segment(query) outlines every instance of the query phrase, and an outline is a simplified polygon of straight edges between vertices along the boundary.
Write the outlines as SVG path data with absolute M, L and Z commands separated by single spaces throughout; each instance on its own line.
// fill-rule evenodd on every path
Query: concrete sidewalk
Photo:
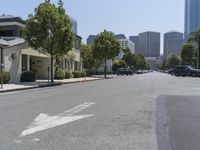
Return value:
M 10 92 L 22 90 L 27 90 L 29 89 L 40 88 L 54 86 L 58 86 L 64 84 L 76 83 L 81 82 L 86 82 L 91 81 L 102 80 L 103 78 L 90 77 L 86 77 L 84 78 L 75 78 L 60 80 L 54 80 L 54 83 L 49 82 L 46 80 L 38 80 L 35 82 L 28 82 L 12 84 L 5 84 L 3 85 L 3 89 L 0 88 L 0 93 Z

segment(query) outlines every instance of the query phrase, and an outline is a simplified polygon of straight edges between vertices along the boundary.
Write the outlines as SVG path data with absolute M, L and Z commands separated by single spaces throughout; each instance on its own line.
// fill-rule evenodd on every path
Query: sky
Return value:
M 137 35 L 142 32 L 148 31 L 152 31 L 161 32 L 161 54 L 163 50 L 163 34 L 169 31 L 174 31 L 184 32 L 184 0 L 63 0 L 64 4 L 67 14 L 77 20 L 78 24 L 78 33 L 83 39 L 84 44 L 89 34 L 97 34 L 105 29 L 113 32 L 116 34 L 124 34 L 128 37 L 131 35 Z M 0 14 L 19 16 L 25 19 L 28 17 L 28 14 L 34 13 L 34 9 L 41 3 L 45 1 L 43 0 L 1 0 L 0 10 Z M 59 0 L 51 0 L 51 2 L 55 3 Z

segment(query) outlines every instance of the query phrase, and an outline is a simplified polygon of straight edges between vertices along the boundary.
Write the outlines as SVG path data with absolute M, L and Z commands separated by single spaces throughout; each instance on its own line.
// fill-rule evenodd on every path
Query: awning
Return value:
M 34 50 L 30 47 L 29 48 L 23 49 L 22 50 L 22 54 L 31 56 L 40 57 L 46 58 L 50 58 L 50 56 L 39 52 L 40 51 Z
M 9 43 L 6 41 L 2 39 L 0 39 L 0 48 L 3 48 L 9 46 Z

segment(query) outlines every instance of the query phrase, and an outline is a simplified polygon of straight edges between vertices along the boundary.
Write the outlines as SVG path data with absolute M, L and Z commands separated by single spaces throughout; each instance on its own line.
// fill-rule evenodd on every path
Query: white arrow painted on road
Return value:
M 86 102 L 84 103 L 79 105 L 68 110 L 67 110 L 64 112 L 55 116 L 49 116 L 46 114 L 41 114 L 37 117 L 35 119 L 28 127 L 28 128 L 21 133 L 20 137 L 26 136 L 37 132 L 49 129 L 54 127 L 59 126 L 76 121 L 82 119 L 87 118 L 93 116 L 94 116 L 94 114 L 90 115 L 86 115 L 72 116 L 75 114 L 89 107 L 94 104 L 96 104 L 93 102 Z

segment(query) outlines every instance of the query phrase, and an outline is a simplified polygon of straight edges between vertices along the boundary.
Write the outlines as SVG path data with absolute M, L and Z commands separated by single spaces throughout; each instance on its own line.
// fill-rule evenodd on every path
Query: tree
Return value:
M 122 52 L 124 52 L 124 54 L 128 54 L 132 52 L 131 51 L 128 47 L 124 49 L 122 49 Z
M 94 41 L 92 48 L 94 59 L 103 60 L 104 62 L 104 73 L 106 79 L 107 69 L 106 63 L 107 59 L 111 59 L 115 57 L 119 54 L 120 49 L 120 45 L 119 43 L 113 35 L 105 30 L 99 34 L 97 36 Z
M 123 59 L 127 64 L 130 68 L 137 70 L 141 70 L 150 68 L 149 67 L 149 66 L 146 62 L 145 58 L 140 54 L 133 54 L 130 52 L 126 52 L 123 58 Z
M 168 56 L 166 62 L 167 60 L 167 65 L 166 63 L 167 69 L 174 68 L 176 66 L 180 65 L 181 63 L 181 57 L 175 54 L 172 54 Z
M 196 48 L 197 56 L 197 69 L 199 69 L 200 65 L 200 59 L 199 61 L 200 57 L 200 28 L 196 31 L 191 33 L 191 39 L 190 37 L 189 41 L 192 41 L 194 44 Z
M 167 63 L 167 59 L 165 59 L 162 64 L 160 68 L 161 70 L 165 70 L 168 69 Z
M 58 55 L 63 55 L 67 53 L 73 46 L 73 34 L 71 31 L 71 25 L 70 21 L 68 17 L 65 13 L 65 9 L 63 8 L 63 4 L 61 0 L 59 1 L 58 8 L 55 4 L 51 4 L 49 0 L 45 0 L 45 2 L 41 4 L 35 9 L 34 14 L 35 15 L 29 15 L 29 17 L 26 22 L 26 26 L 23 31 L 25 38 L 30 46 L 34 49 L 40 51 L 40 52 L 50 54 L 51 60 L 51 82 L 54 82 L 53 73 L 54 68 L 53 65 L 54 60 L 57 54 Z
M 181 53 L 182 63 L 184 65 L 190 65 L 194 66 L 195 49 L 195 48 L 192 42 L 191 41 L 187 41 L 183 46 Z
M 136 53 L 137 61 L 138 61 L 137 66 L 138 64 L 137 68 L 142 70 L 150 68 L 149 67 L 149 65 L 147 64 L 145 59 L 144 56 L 138 53 L 137 55 Z
M 83 45 L 85 44 L 81 45 L 81 56 L 83 67 L 83 68 L 88 69 L 92 68 L 94 65 L 94 59 L 92 53 L 92 47 L 88 45 Z
M 115 72 L 118 70 L 116 69 L 123 68 L 127 67 L 127 65 L 125 61 L 120 59 L 114 59 L 113 64 L 113 71 Z
M 136 69 L 137 67 L 137 60 L 136 55 L 128 52 L 127 54 L 126 52 L 123 58 L 124 62 L 125 61 L 127 65 L 128 66 L 133 69 Z

